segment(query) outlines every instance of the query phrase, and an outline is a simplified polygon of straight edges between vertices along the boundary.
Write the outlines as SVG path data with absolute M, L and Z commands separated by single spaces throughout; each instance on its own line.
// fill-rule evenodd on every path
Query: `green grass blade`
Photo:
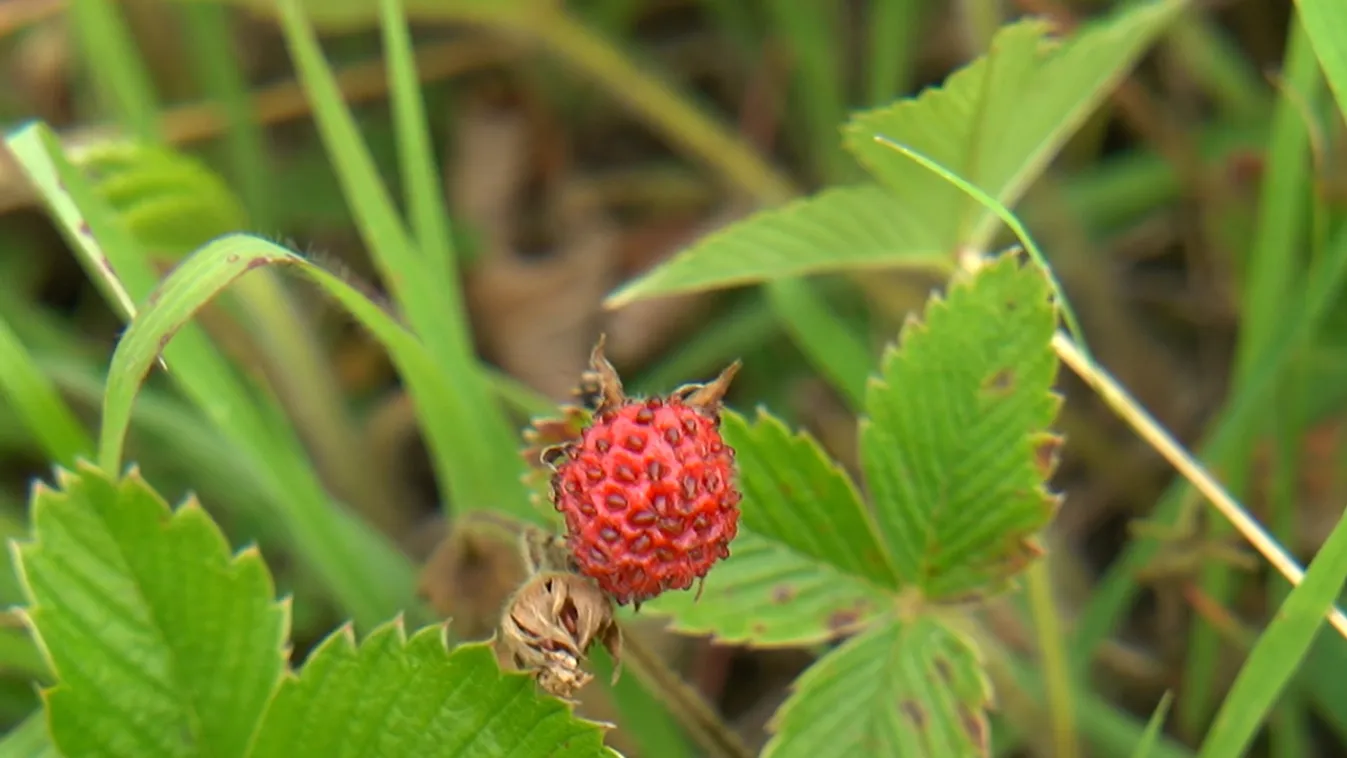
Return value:
M 1307 34 L 1344 118 L 1347 119 L 1347 9 L 1337 0 L 1295 0 L 1300 23 Z
M 5 320 L 0 319 L 0 389 L 49 459 L 63 466 L 73 466 L 76 459 L 90 455 L 93 450 L 92 437 L 38 366 Z
M 283 0 L 281 7 L 285 35 L 301 81 L 312 104 L 318 126 L 359 229 L 384 280 L 407 319 L 444 376 L 447 393 L 440 404 L 450 412 L 428 417 L 432 425 L 443 427 L 438 436 L 444 438 L 471 430 L 473 444 L 438 447 L 435 453 L 437 473 L 458 509 L 500 508 L 533 519 L 523 481 L 524 465 L 517 454 L 518 438 L 488 390 L 471 349 L 465 317 L 454 296 L 445 295 L 452 283 L 445 281 L 443 264 L 432 264 L 408 235 L 338 88 L 299 1 Z
M 1173 699 L 1172 691 L 1167 690 L 1161 698 L 1147 724 L 1144 732 L 1131 758 L 1151 758 L 1154 751 Z
M 195 325 L 186 325 L 163 352 L 171 368 L 169 375 L 231 443 L 252 457 L 271 497 L 269 503 L 284 520 L 299 555 L 321 575 L 326 588 L 360 624 L 373 624 L 415 604 L 413 570 L 404 558 L 376 534 L 334 507 L 279 407 L 259 396 Z M 100 201 L 90 184 L 65 157 L 55 137 L 44 124 L 23 128 L 8 143 L 90 277 L 118 298 L 126 314 L 135 314 L 134 302 L 145 302 L 160 280 L 147 255 L 113 211 Z
M 380 17 L 388 74 L 402 181 L 415 238 L 423 254 L 442 269 L 446 309 L 461 313 L 462 307 L 452 239 L 447 218 L 446 203 L 431 141 L 426 114 L 416 70 L 412 44 L 401 0 L 380 0 Z
M 1280 693 L 1304 658 L 1324 622 L 1324 615 L 1333 604 L 1347 579 L 1347 518 L 1340 519 L 1307 570 L 1304 579 L 1291 593 L 1273 620 L 1260 636 L 1221 707 L 1199 753 L 1199 758 L 1224 758 L 1243 754 L 1252 741 Z
M 831 3 L 793 2 L 789 0 L 770 0 L 766 5 L 773 29 L 770 33 L 789 48 L 794 94 L 790 101 L 808 133 L 809 149 L 805 152 L 812 159 L 817 177 L 833 183 L 856 173 L 856 167 L 841 148 L 838 129 L 846 114 L 846 79 L 843 75 L 842 37 L 839 21 L 840 7 Z
M 922 13 L 923 0 L 876 0 L 869 5 L 869 42 L 867 66 L 867 101 L 872 108 L 884 105 L 897 97 L 909 86 L 913 64 L 915 60 Z
M 220 31 L 229 27 L 230 11 L 225 5 L 213 3 L 189 3 L 179 9 L 185 21 L 185 30 L 198 81 L 205 93 L 219 103 L 228 121 L 224 147 L 231 173 L 231 183 L 238 191 L 254 229 L 273 229 L 274 214 L 272 210 L 268 153 L 262 126 L 254 117 L 247 82 L 231 45 L 232 37 Z
M 777 316 L 798 347 L 834 386 L 840 390 L 854 411 L 864 406 L 866 380 L 874 370 L 876 360 L 864 340 L 830 310 L 816 287 L 805 279 L 778 280 L 764 289 Z
M 1347 228 L 1332 240 L 1324 257 L 1307 277 L 1304 297 L 1294 300 L 1292 311 L 1280 321 L 1280 329 L 1268 345 L 1247 382 L 1228 403 L 1199 449 L 1199 457 L 1209 469 L 1228 469 L 1245 438 L 1254 434 L 1266 414 L 1268 397 L 1286 363 L 1321 327 L 1347 281 Z M 1139 591 L 1134 575 L 1155 553 L 1158 547 L 1154 541 L 1136 540 L 1131 542 L 1098 583 L 1077 620 L 1073 656 L 1077 673 L 1087 672 L 1094 649 L 1111 634 Z M 1180 481 L 1172 485 L 1157 505 L 1152 517 L 1158 523 L 1174 523 L 1188 490 L 1186 482 Z
M 1275 109 L 1253 240 L 1245 272 L 1239 343 L 1237 347 L 1234 383 L 1236 390 L 1247 381 L 1277 330 L 1307 257 L 1303 253 L 1310 221 L 1310 136 L 1303 121 L 1302 102 L 1312 108 L 1323 85 L 1311 48 L 1300 24 L 1292 24 L 1284 66 L 1286 97 L 1280 98 Z M 1190 632 L 1183 682 L 1187 683 L 1176 714 L 1181 729 L 1188 734 L 1197 734 L 1210 713 L 1216 692 L 1212 686 L 1219 659 L 1221 642 L 1217 629 L 1198 619 Z M 1230 565 L 1213 560 L 1202 567 L 1202 588 L 1207 597 L 1221 606 L 1229 604 L 1236 582 Z M 1228 467 L 1224 483 L 1233 496 L 1240 499 L 1247 488 L 1247 465 Z M 1252 435 L 1242 440 L 1236 459 L 1247 462 L 1259 437 Z M 1232 533 L 1231 525 L 1221 518 L 1211 524 L 1211 539 L 1221 539 Z
M 140 56 L 127 24 L 116 4 L 110 0 L 73 0 L 70 10 L 86 66 L 95 89 L 108 99 L 113 111 L 132 135 L 145 142 L 157 142 L 161 138 L 157 100 L 152 81 Z

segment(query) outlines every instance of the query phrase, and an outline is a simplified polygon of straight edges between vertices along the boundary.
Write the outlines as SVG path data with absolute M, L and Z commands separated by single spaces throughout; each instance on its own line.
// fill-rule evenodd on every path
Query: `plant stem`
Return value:
M 1294 586 L 1298 586 L 1304 577 L 1304 570 L 1183 447 L 1102 368 L 1084 356 L 1068 336 L 1059 331 L 1054 336 L 1052 345 L 1061 359 L 1095 391 L 1107 405 L 1221 512 L 1249 543 Z M 1328 614 L 1329 623 L 1347 639 L 1347 618 L 1335 605 Z
M 705 750 L 710 758 L 752 758 L 753 752 L 693 687 L 686 683 L 662 658 L 647 647 L 645 643 L 624 624 L 623 635 L 623 662 L 651 691 L 659 696 L 663 704 L 694 740 Z
M 1036 633 L 1054 739 L 1054 758 L 1076 758 L 1080 755 L 1073 701 L 1072 680 L 1067 662 L 1057 607 L 1054 599 L 1048 561 L 1050 554 L 1033 564 L 1028 571 L 1027 583 L 1028 597 Z

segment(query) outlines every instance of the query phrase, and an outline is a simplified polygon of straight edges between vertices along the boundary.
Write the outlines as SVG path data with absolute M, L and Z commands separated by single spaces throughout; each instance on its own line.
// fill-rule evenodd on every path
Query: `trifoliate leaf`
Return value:
M 902 143 L 947 167 L 1007 206 L 1012 206 L 1067 140 L 1119 82 L 1185 4 L 1180 0 L 1129 4 L 1127 9 L 1085 26 L 1061 41 L 1050 39 L 1051 23 L 1034 18 L 1003 27 L 994 37 L 988 54 L 952 75 L 940 89 L 927 90 L 919 97 L 856 115 L 845 129 L 847 148 L 886 186 L 895 192 L 894 207 L 926 223 L 936 245 L 950 252 L 962 244 L 981 250 L 997 223 L 992 213 L 957 188 L 874 140 L 877 134 Z
M 828 459 L 808 435 L 793 435 L 781 421 L 760 410 L 755 424 L 730 411 L 723 411 L 721 433 L 735 450 L 743 499 L 740 533 L 730 546 L 731 556 L 709 572 L 700 600 L 693 592 L 668 592 L 641 608 L 672 615 L 676 629 L 692 633 L 712 633 L 723 640 L 764 645 L 798 645 L 825 640 L 859 628 L 891 605 L 887 594 L 897 587 L 896 576 L 882 548 L 870 516 L 847 475 Z
M 1057 501 L 1043 486 L 1054 465 L 1059 439 L 1046 432 L 1060 404 L 1051 390 L 1058 364 L 1051 345 L 1056 319 L 1047 280 L 1040 268 L 1007 254 L 987 264 L 968 280 L 954 283 L 945 300 L 935 296 L 926 309 L 924 322 L 909 321 L 901 335 L 899 348 L 885 351 L 881 377 L 871 380 L 861 432 L 862 459 L 875 513 L 901 580 L 919 587 L 929 599 L 956 599 L 998 589 L 1039 553 L 1033 537 L 1052 517 Z
M 993 39 L 991 52 L 952 75 L 943 87 L 855 117 L 846 128 L 846 146 L 888 191 L 872 185 L 835 188 L 777 209 L 764 211 L 704 238 L 611 296 L 606 305 L 613 307 L 644 298 L 775 280 L 831 271 L 905 266 L 926 268 L 952 266 L 955 251 L 965 246 L 981 250 L 996 227 L 995 216 L 958 188 L 875 139 L 878 134 L 907 145 L 968 180 L 1008 206 L 1014 203 L 1185 3 L 1178 0 L 1137 5 L 1086 27 L 1062 43 L 1048 41 L 1049 25 L 1036 19 L 1007 26 Z
M 611 295 L 606 305 L 613 307 L 651 296 L 741 285 L 844 268 L 881 267 L 902 264 L 934 268 L 951 265 L 950 247 L 942 247 L 929 218 L 904 212 L 894 194 L 877 185 L 863 184 L 829 189 L 810 197 L 798 199 L 780 208 L 765 210 L 700 239 L 669 261 Z
M 54 743 L 66 757 L 243 756 L 259 717 L 284 668 L 283 646 L 289 626 L 286 607 L 275 600 L 272 579 L 259 554 L 251 548 L 231 557 L 224 535 L 193 499 L 174 510 L 134 471 L 118 482 L 90 465 L 80 465 L 76 473 L 58 472 L 59 491 L 37 484 L 31 501 L 35 541 L 16 545 L 15 556 L 30 606 L 26 612 L 52 666 L 58 683 L 44 693 Z
M 974 647 L 935 617 L 923 616 L 907 621 L 894 621 L 877 626 L 824 656 L 795 682 L 793 695 L 779 709 L 768 727 L 776 733 L 763 751 L 764 758 L 812 758 L 823 755 L 854 756 L 901 756 L 905 758 L 958 758 L 989 755 L 989 729 L 985 713 L 992 694 Z
M 349 626 L 329 636 L 311 654 L 301 670 L 282 684 L 261 725 L 251 758 L 363 758 L 367 756 L 517 756 L 521 758 L 615 755 L 603 746 L 603 725 L 578 719 L 562 701 L 541 695 L 530 676 L 502 672 L 488 643 L 465 644 L 449 652 L 443 626 L 426 627 L 407 639 L 400 619 L 378 627 L 358 647 Z

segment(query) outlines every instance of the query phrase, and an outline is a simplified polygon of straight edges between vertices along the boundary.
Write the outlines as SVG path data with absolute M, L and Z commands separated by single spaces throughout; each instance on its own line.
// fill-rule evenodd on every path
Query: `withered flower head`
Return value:
M 621 638 L 610 601 L 591 580 L 577 574 L 553 570 L 544 570 L 533 575 L 512 597 L 503 615 L 496 642 L 503 653 L 518 669 L 532 673 L 543 690 L 555 696 L 570 699 L 593 678 L 580 667 L 589 649 L 597 640 L 607 648 L 616 662 L 620 661 Z

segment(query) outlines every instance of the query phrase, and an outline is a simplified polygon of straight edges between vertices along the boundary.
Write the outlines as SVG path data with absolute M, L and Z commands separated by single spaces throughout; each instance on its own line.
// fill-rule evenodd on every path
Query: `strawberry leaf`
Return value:
M 731 545 L 731 556 L 710 571 L 700 600 L 694 592 L 667 592 L 642 608 L 674 616 L 674 628 L 691 633 L 712 633 L 724 640 L 762 645 L 798 645 L 825 640 L 854 629 L 883 612 L 889 604 L 885 596 L 898 586 L 896 574 L 883 550 L 871 518 L 848 476 L 823 454 L 816 442 L 805 434 L 792 434 L 783 422 L 759 410 L 755 424 L 730 411 L 723 412 L 721 432 L 735 450 L 743 496 L 740 533 Z
M 530 676 L 502 672 L 488 643 L 465 644 L 447 651 L 444 626 L 426 627 L 407 639 L 400 619 L 377 627 L 358 647 L 349 626 L 329 636 L 312 653 L 297 676 L 286 678 L 266 714 L 251 753 L 252 758 L 287 758 L 355 756 L 462 756 L 507 755 L 529 758 L 614 755 L 603 746 L 603 725 L 577 719 L 562 701 L 540 695 Z
M 28 602 L 27 615 L 58 682 L 43 693 L 55 747 L 67 756 L 243 756 L 259 717 L 284 668 L 283 646 L 288 626 L 287 608 L 275 600 L 272 579 L 259 554 L 253 548 L 231 556 L 226 539 L 194 499 L 174 510 L 134 471 L 118 482 L 89 465 L 80 465 L 75 473 L 58 471 L 59 491 L 37 484 L 32 499 L 35 541 L 15 545 L 14 552 Z
M 885 351 L 881 377 L 871 380 L 861 432 L 862 460 L 878 522 L 902 581 L 920 588 L 928 599 L 960 599 L 998 589 L 1039 553 L 1033 537 L 1052 517 L 1058 500 L 1044 489 L 1060 440 L 1047 432 L 1061 403 L 1051 391 L 1058 364 L 1051 345 L 1056 320 L 1047 279 L 1039 268 L 1006 254 L 984 266 L 968 280 L 954 283 L 945 299 L 934 297 L 925 311 L 925 322 L 909 321 L 900 338 L 900 347 Z
M 857 114 L 845 129 L 845 144 L 880 184 L 835 188 L 777 209 L 766 210 L 702 239 L 609 297 L 610 307 L 645 298 L 776 280 L 830 271 L 892 267 L 949 267 L 961 245 L 982 250 L 996 227 L 996 217 L 956 187 L 875 140 L 880 135 L 905 144 L 970 181 L 1007 206 L 1013 205 L 1066 141 L 1092 113 L 1185 4 L 1180 0 L 1136 4 L 1088 25 L 1061 41 L 1049 38 L 1050 26 L 1036 19 L 1005 26 L 992 40 L 991 51 L 952 75 L 943 86 L 883 108 Z
M 981 250 L 998 223 L 993 214 L 959 189 L 874 140 L 877 135 L 905 144 L 957 173 L 1007 206 L 1012 206 L 1060 149 L 1184 6 L 1180 0 L 1133 4 L 1107 19 L 1085 25 L 1064 40 L 1052 39 L 1050 22 L 1033 18 L 1003 27 L 992 39 L 990 53 L 952 75 L 939 90 L 929 90 L 918 97 L 856 115 L 845 129 L 845 145 L 872 174 L 897 195 L 896 204 L 916 218 L 925 219 L 944 250 L 954 251 L 960 244 Z
M 870 183 L 828 189 L 810 197 L 798 199 L 780 208 L 768 209 L 704 237 L 646 276 L 639 278 L 610 295 L 606 304 L 612 308 L 651 296 L 749 284 L 846 268 L 882 267 L 900 265 L 938 269 L 950 266 L 950 248 L 943 246 L 927 218 L 904 212 L 892 192 Z
M 958 758 L 989 755 L 989 727 L 984 713 L 992 695 L 974 647 L 934 617 L 923 617 L 880 624 L 824 656 L 794 683 L 794 692 L 775 715 L 769 727 L 775 734 L 763 752 L 764 758 L 811 758 L 822 755 L 903 756 L 907 758 Z

